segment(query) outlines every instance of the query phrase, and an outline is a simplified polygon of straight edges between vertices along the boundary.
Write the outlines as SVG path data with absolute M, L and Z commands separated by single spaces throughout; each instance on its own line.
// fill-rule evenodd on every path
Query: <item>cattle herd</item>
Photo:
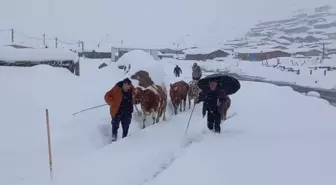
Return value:
M 139 103 L 142 111 L 143 121 L 143 128 L 145 128 L 145 124 L 147 116 L 152 116 L 153 124 L 158 123 L 162 116 L 164 122 L 166 119 L 166 115 L 165 115 L 167 107 L 168 92 L 166 87 L 163 85 L 159 85 L 153 84 L 145 88 L 143 87 L 136 87 L 135 90 L 134 101 L 136 110 L 140 113 L 137 107 Z M 184 81 L 178 81 L 170 85 L 170 97 L 173 107 L 174 114 L 176 114 L 179 107 L 181 112 L 186 110 L 186 102 L 189 94 L 189 108 L 191 108 L 191 100 L 196 98 L 198 93 L 200 92 L 196 83 L 192 81 L 189 84 Z
M 147 116 L 152 116 L 153 124 L 159 123 L 161 116 L 164 122 L 166 119 L 166 111 L 167 107 L 168 93 L 167 89 L 165 85 L 158 85 L 153 82 L 149 76 L 148 72 L 140 71 L 131 76 L 131 79 L 135 79 L 139 81 L 139 87 L 136 87 L 133 99 L 135 103 L 135 108 L 140 116 L 141 114 L 137 107 L 140 103 L 141 111 L 142 109 L 143 123 L 142 128 L 145 128 L 145 124 Z M 186 110 L 186 104 L 187 98 L 189 103 L 189 110 L 191 107 L 191 100 L 197 99 L 199 94 L 201 91 L 197 84 L 199 81 L 193 80 L 188 83 L 182 80 L 169 85 L 170 87 L 169 93 L 171 102 L 173 106 L 173 112 L 176 116 L 178 108 L 179 108 L 181 112 Z M 226 117 L 227 110 L 230 106 L 231 102 L 230 98 L 228 97 L 229 101 L 226 102 L 225 107 L 224 117 Z

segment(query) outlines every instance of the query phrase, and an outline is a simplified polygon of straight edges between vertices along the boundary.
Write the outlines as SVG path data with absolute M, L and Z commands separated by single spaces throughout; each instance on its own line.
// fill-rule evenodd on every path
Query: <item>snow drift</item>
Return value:
M 44 61 L 59 61 L 72 60 L 76 62 L 77 62 L 78 54 L 69 50 L 52 48 L 36 49 L 29 48 L 21 49 L 17 49 L 10 47 L 0 47 L 0 60 L 8 62 L 23 61 L 39 62 Z
M 160 61 L 156 61 L 151 55 L 143 51 L 139 50 L 134 50 L 124 54 L 117 62 L 119 66 L 125 66 L 128 68 L 129 64 L 131 68 L 127 72 L 126 77 L 130 78 L 133 82 L 134 80 L 136 85 L 140 82 L 136 79 L 132 79 L 131 77 L 136 73 L 140 71 L 145 71 L 149 73 L 149 77 L 151 78 L 154 83 L 154 84 L 161 85 L 165 84 L 165 75 L 164 69 L 161 62 Z

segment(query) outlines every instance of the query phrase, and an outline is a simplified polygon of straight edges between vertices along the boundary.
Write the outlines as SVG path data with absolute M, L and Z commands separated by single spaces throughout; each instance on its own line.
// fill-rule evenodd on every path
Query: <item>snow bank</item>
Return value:
M 1 47 L 0 50 L 0 60 L 8 62 L 21 61 L 30 61 L 34 62 L 49 61 L 55 60 L 56 61 L 73 60 L 76 62 L 77 57 L 78 57 L 77 53 L 72 52 L 69 50 L 51 48 L 39 49 L 33 49 L 29 48 L 21 49 L 17 49 L 10 47 Z
M 129 65 L 131 66 L 130 70 L 127 72 L 126 76 L 130 78 L 133 75 L 140 70 L 148 72 L 150 76 L 154 83 L 160 85 L 165 84 L 165 72 L 163 66 L 162 61 L 157 61 L 149 54 L 141 50 L 134 50 L 124 54 L 117 62 L 118 66 L 123 65 L 127 67 L 127 69 Z M 136 84 L 139 84 L 137 80 L 132 79 L 132 81 L 136 81 L 135 85 Z
M 108 107 L 101 107 L 72 117 L 73 113 L 87 108 L 105 103 L 104 98 L 105 93 L 114 86 L 116 82 L 120 80 L 124 77 L 124 73 L 119 72 L 116 65 L 111 65 L 100 70 L 95 67 L 91 70 L 88 69 L 94 61 L 81 61 L 81 67 L 87 69 L 83 76 L 78 77 L 70 73 L 67 69 L 61 68 L 56 68 L 46 65 L 40 65 L 28 68 L 24 67 L 0 67 L 0 110 L 1 114 L 0 119 L 0 182 L 19 185 L 34 184 L 41 182 L 43 183 L 49 179 L 48 161 L 45 120 L 45 109 L 49 109 L 49 114 L 51 129 L 54 174 L 57 175 L 62 167 L 105 146 L 108 142 L 111 120 Z M 139 125 L 133 124 L 130 129 L 130 133 L 139 131 Z

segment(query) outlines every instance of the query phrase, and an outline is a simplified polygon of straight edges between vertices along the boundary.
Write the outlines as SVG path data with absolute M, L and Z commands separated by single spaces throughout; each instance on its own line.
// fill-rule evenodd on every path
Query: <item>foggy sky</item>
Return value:
M 57 36 L 65 40 L 83 40 L 88 43 L 93 42 L 110 42 L 114 43 L 118 42 L 122 39 L 125 44 L 143 46 L 167 46 L 172 45 L 173 41 L 180 43 L 193 44 L 200 46 L 210 46 L 226 40 L 244 35 L 258 20 L 270 20 L 290 16 L 293 11 L 300 8 L 311 9 L 317 6 L 328 4 L 336 8 L 336 0 L 320 0 L 316 1 L 300 0 L 284 0 L 280 1 L 268 0 L 0 0 L 0 29 L 10 28 L 14 28 L 21 31 L 29 35 L 41 37 L 43 32 L 50 36 Z

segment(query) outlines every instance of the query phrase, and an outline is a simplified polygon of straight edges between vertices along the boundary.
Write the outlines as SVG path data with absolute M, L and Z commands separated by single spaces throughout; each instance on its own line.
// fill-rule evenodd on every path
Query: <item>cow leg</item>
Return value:
M 188 96 L 189 110 L 191 107 L 191 96 Z
M 143 118 L 143 123 L 142 128 L 143 130 L 146 126 L 145 125 L 146 119 L 146 115 L 144 115 Z
M 183 107 L 184 105 L 183 110 L 184 112 L 186 109 L 186 99 L 183 100 Z
M 141 116 L 141 113 L 138 108 L 137 105 L 134 105 L 135 108 L 138 114 L 138 116 Z
M 155 124 L 156 118 L 156 111 L 152 111 L 152 114 L 153 124 Z
M 231 104 L 231 100 L 227 100 L 225 103 L 224 107 L 224 111 L 222 120 L 226 120 L 227 118 L 227 112 Z
M 180 112 L 182 112 L 182 106 L 183 100 L 181 100 L 181 102 L 179 104 L 180 108 Z
M 158 123 L 160 118 L 162 115 L 162 109 L 160 108 L 156 116 L 156 123 Z
M 174 105 L 173 106 L 174 110 L 174 114 L 177 115 L 178 104 Z
M 166 108 L 163 108 L 162 112 L 163 114 L 163 121 L 166 121 Z

